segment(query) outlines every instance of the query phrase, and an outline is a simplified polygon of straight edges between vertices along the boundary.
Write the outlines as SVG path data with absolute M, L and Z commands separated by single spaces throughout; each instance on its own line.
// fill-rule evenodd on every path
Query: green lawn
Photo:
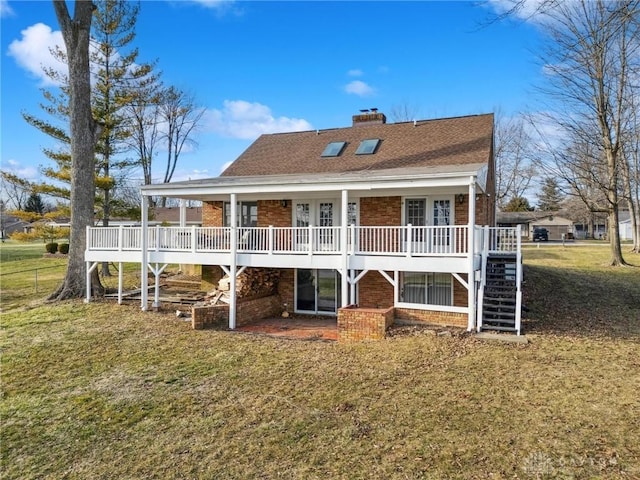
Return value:
M 640 268 L 606 268 L 607 250 L 598 247 L 568 248 L 546 246 L 525 250 L 527 345 L 482 342 L 469 335 L 434 336 L 420 330 L 373 343 L 347 345 L 318 341 L 294 341 L 226 331 L 192 331 L 189 324 L 171 314 L 140 312 L 137 306 L 74 302 L 14 308 L 2 314 L 1 454 L 3 479 L 452 479 L 584 479 L 640 479 Z
M 4 264 L 7 262 L 14 262 L 28 259 L 41 258 L 46 251 L 45 248 L 45 243 L 41 242 L 25 243 L 21 243 L 10 240 L 6 240 L 0 244 L 0 263 Z

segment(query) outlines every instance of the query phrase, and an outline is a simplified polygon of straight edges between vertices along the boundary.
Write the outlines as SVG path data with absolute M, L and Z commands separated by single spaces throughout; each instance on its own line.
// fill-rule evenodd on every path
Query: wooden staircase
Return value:
M 482 305 L 480 331 L 490 330 L 495 331 L 510 332 L 520 334 L 519 316 L 516 311 L 520 308 L 518 285 L 517 254 L 490 254 L 486 260 L 484 290 L 482 296 Z

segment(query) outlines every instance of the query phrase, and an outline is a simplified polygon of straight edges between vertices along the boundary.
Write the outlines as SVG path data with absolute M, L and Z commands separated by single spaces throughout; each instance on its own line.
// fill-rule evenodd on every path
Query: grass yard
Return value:
M 525 250 L 527 345 L 482 342 L 469 335 L 436 336 L 414 329 L 380 342 L 352 345 L 318 341 L 295 341 L 227 331 L 192 331 L 189 324 L 170 314 L 140 312 L 136 306 L 76 302 L 5 309 L 2 315 L 1 466 L 4 479 L 511 479 L 640 479 L 640 268 L 606 268 L 607 250 L 599 247 L 569 248 L 547 246 Z

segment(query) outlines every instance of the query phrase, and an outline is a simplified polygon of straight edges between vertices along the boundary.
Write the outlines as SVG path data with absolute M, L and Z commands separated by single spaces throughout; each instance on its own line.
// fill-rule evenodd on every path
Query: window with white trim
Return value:
M 248 201 L 238 202 L 237 215 L 239 227 L 257 227 L 257 202 L 254 201 L 250 202 Z M 230 227 L 230 208 L 231 206 L 229 202 L 224 202 L 224 227 Z
M 442 305 L 451 306 L 453 302 L 452 277 L 450 273 L 424 272 L 402 272 L 400 279 L 400 302 L 405 303 L 425 305 Z

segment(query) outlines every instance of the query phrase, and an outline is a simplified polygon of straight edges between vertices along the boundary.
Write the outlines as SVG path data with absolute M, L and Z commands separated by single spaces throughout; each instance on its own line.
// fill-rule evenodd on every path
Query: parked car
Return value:
M 533 241 L 548 241 L 548 231 L 546 228 L 536 227 L 533 231 Z

